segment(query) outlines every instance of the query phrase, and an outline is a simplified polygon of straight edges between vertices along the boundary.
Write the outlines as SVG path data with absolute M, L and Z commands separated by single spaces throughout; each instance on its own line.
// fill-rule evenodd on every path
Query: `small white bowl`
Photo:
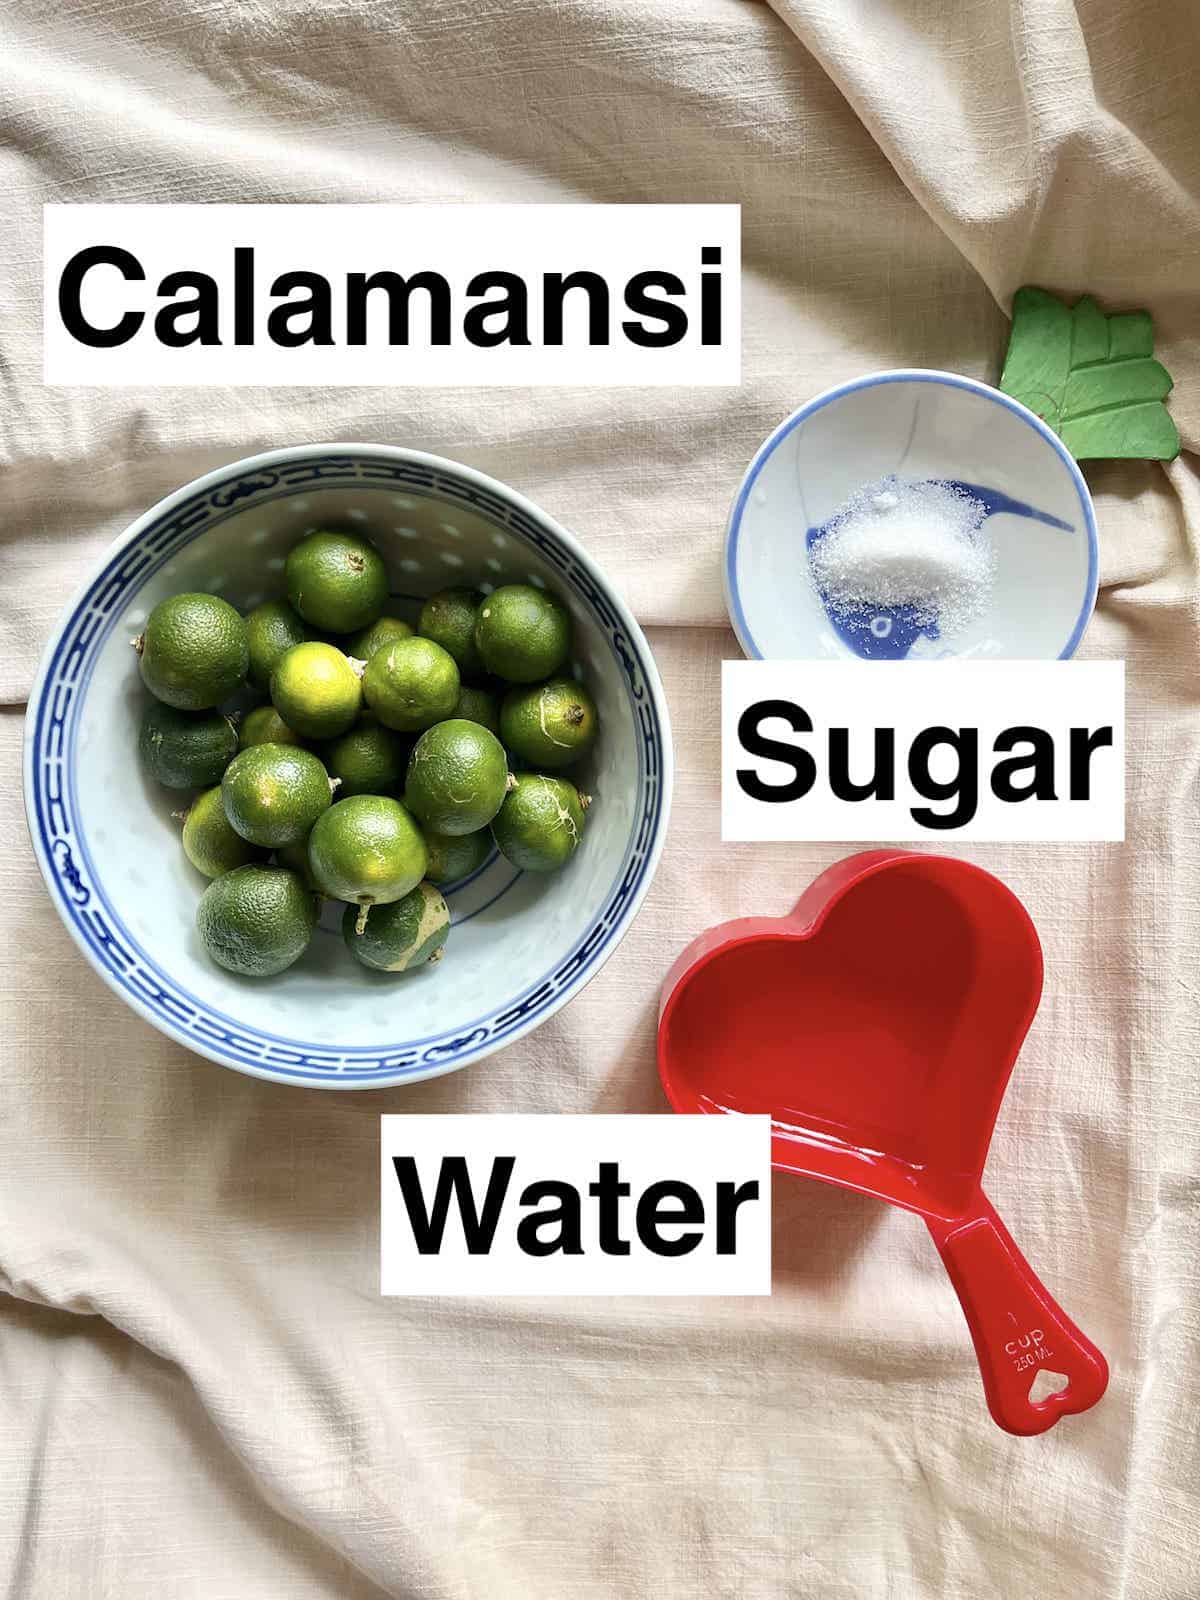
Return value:
M 735 497 L 727 528 L 724 571 L 729 616 L 745 653 L 752 658 L 979 658 L 1048 659 L 1073 656 L 1095 606 L 1098 576 L 1098 544 L 1093 503 L 1079 467 L 1055 433 L 1025 406 L 981 382 L 945 372 L 906 369 L 869 374 L 817 396 L 782 422 L 755 454 Z M 881 611 L 848 626 L 828 608 L 809 571 L 808 543 L 859 489 L 891 476 L 904 480 L 944 480 L 970 489 L 988 508 L 982 532 L 995 553 L 995 576 L 987 611 L 958 635 L 942 640 L 935 624 L 923 627 L 901 610 Z
M 31 696 L 26 727 L 25 792 L 30 833 L 53 903 L 82 951 L 108 985 L 159 1030 L 213 1060 L 261 1078 L 331 1088 L 378 1087 L 435 1076 L 466 1065 L 539 1026 L 595 975 L 626 932 L 653 877 L 666 831 L 673 767 L 668 712 L 646 639 L 620 598 L 574 538 L 522 495 L 467 467 L 407 449 L 337 443 L 277 450 L 218 469 L 159 502 L 118 539 L 71 603 L 50 640 Z M 351 958 L 340 937 L 340 907 L 330 908 L 301 961 L 276 979 L 243 980 L 209 961 L 195 930 L 196 905 L 206 884 L 184 858 L 174 812 L 188 799 L 144 779 L 137 760 L 137 731 L 146 699 L 130 644 L 156 602 L 178 591 L 211 590 L 244 609 L 281 592 L 285 552 L 318 525 L 342 526 L 371 536 L 386 559 L 401 608 L 449 584 L 534 583 L 563 597 L 574 619 L 576 661 L 597 700 L 602 733 L 577 779 L 594 797 L 583 840 L 568 865 L 551 877 L 520 873 L 496 854 L 472 877 L 446 891 L 454 924 L 443 962 L 400 978 L 368 971 Z

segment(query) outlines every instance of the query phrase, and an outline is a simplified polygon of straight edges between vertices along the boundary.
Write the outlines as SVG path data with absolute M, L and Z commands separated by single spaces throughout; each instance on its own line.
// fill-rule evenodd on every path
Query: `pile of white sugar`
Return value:
M 960 632 L 986 609 L 994 577 L 994 554 L 981 530 L 987 509 L 979 500 L 947 483 L 928 480 L 905 482 L 892 477 L 858 491 L 809 545 L 812 575 L 834 613 L 850 618 L 887 608 L 910 607 L 920 627 L 936 623 L 942 638 Z

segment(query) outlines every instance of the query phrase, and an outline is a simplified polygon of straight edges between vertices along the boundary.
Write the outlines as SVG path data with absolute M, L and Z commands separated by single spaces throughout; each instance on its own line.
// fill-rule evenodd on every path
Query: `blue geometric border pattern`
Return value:
M 60 906 L 89 950 L 119 988 L 175 1036 L 267 1076 L 300 1081 L 391 1081 L 467 1062 L 529 1024 L 578 985 L 611 944 L 649 871 L 665 800 L 663 734 L 649 688 L 641 641 L 630 637 L 616 609 L 567 547 L 516 506 L 447 470 L 408 461 L 368 460 L 331 453 L 259 468 L 195 494 L 145 527 L 133 543 L 117 552 L 76 606 L 47 666 L 33 737 L 30 820 L 52 871 Z M 462 503 L 499 530 L 515 533 L 543 556 L 591 613 L 624 673 L 638 731 L 638 809 L 625 856 L 596 921 L 561 963 L 532 984 L 504 1009 L 449 1033 L 379 1048 L 307 1048 L 303 1043 L 242 1025 L 186 993 L 146 952 L 117 917 L 96 873 L 76 819 L 71 777 L 79 714 L 93 667 L 129 593 L 200 534 L 248 507 L 307 491 L 356 482 Z

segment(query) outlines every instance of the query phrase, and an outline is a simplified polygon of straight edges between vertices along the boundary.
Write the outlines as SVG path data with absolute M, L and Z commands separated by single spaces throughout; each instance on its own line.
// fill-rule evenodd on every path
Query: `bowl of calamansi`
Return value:
M 410 1081 L 461 1067 L 539 1025 L 596 973 L 629 926 L 657 865 L 669 808 L 672 763 L 667 707 L 642 630 L 576 539 L 517 492 L 460 464 L 385 445 L 328 445 L 279 450 L 222 468 L 155 505 L 117 541 L 66 613 L 48 646 L 28 711 L 25 794 L 32 838 L 54 903 L 77 943 L 110 985 L 162 1031 L 227 1066 L 282 1081 L 351 1088 Z

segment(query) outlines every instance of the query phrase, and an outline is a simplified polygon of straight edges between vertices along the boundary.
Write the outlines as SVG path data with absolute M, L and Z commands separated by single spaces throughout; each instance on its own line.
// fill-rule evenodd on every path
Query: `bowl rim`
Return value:
M 744 510 L 757 477 L 776 448 L 796 427 L 827 405 L 861 389 L 892 383 L 909 382 L 935 383 L 976 394 L 1012 412 L 1036 432 L 1066 466 L 1080 500 L 1088 549 L 1088 572 L 1083 602 L 1070 636 L 1056 659 L 1065 660 L 1074 656 L 1093 613 L 1098 592 L 1099 544 L 1094 504 L 1079 465 L 1055 432 L 1024 404 L 981 380 L 939 369 L 899 368 L 879 369 L 826 389 L 793 411 L 776 426 L 755 452 L 736 490 L 727 519 L 722 567 L 723 585 L 729 620 L 744 654 L 751 659 L 763 659 L 746 619 L 737 578 L 737 550 Z
M 583 990 L 606 964 L 629 930 L 656 875 L 668 831 L 674 784 L 674 754 L 669 709 L 657 665 L 644 633 L 619 591 L 573 533 L 519 490 L 463 462 L 404 446 L 358 441 L 331 441 L 273 448 L 227 462 L 181 485 L 143 511 L 102 551 L 60 611 L 43 648 L 25 708 L 22 762 L 26 827 L 49 898 L 66 929 L 95 972 L 122 1001 L 163 1034 L 194 1053 L 245 1075 L 293 1088 L 337 1089 L 364 1093 L 424 1081 L 465 1068 L 533 1031 Z M 52 863 L 34 821 L 37 804 L 35 764 L 41 711 L 59 647 L 102 572 L 152 525 L 192 499 L 249 474 L 328 455 L 401 464 L 451 476 L 506 504 L 550 533 L 595 584 L 638 649 L 637 654 L 660 737 L 659 803 L 654 828 L 637 882 L 598 953 L 534 1015 L 523 1019 L 502 1036 L 469 1048 L 461 1058 L 377 1075 L 365 1082 L 351 1072 L 304 1078 L 289 1075 L 272 1065 L 239 1059 L 223 1052 L 219 1044 L 174 1025 L 169 1017 L 154 1011 L 100 961 L 65 907 Z

